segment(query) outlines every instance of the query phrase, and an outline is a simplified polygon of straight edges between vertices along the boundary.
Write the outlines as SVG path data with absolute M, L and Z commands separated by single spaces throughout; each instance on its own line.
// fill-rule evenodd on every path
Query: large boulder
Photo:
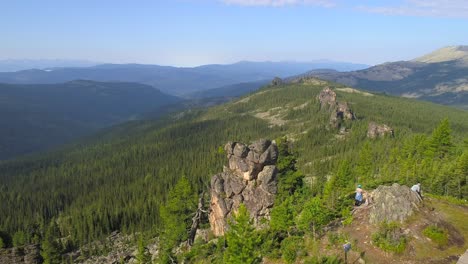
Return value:
M 283 80 L 281 78 L 277 77 L 276 77 L 271 81 L 270 85 L 272 86 L 276 86 L 283 85 Z
M 233 213 L 237 211 L 242 202 L 246 207 L 257 226 L 262 218 L 269 218 L 271 209 L 273 205 L 277 191 L 277 170 L 275 165 L 278 157 L 278 149 L 275 143 L 268 140 L 258 140 L 249 145 L 237 142 L 230 142 L 225 145 L 228 161 L 228 167 L 225 167 L 224 172 L 214 175 L 211 180 L 211 197 L 209 218 L 211 229 L 216 236 L 220 236 L 224 234 L 228 227 L 228 219 Z
M 370 224 L 379 224 L 382 222 L 393 222 L 391 221 L 403 222 L 418 209 L 422 201 L 418 194 L 406 186 L 395 183 L 391 186 L 380 186 L 371 193 L 372 201 L 373 204 L 370 210 L 369 217 Z
M 391 136 L 392 138 L 394 135 L 394 131 L 392 128 L 385 124 L 378 124 L 374 122 L 370 122 L 368 126 L 367 137 L 374 139 L 379 137 L 383 137 L 387 135 Z

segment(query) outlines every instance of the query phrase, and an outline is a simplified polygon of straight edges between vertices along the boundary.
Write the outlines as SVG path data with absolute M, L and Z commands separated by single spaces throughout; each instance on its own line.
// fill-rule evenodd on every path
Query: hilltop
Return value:
M 468 46 L 449 46 L 437 50 L 433 52 L 418 58 L 412 60 L 418 62 L 430 63 L 434 63 L 450 61 L 458 61 L 462 63 L 468 63 Z
M 268 231 L 264 233 L 248 232 L 260 236 L 262 241 L 273 241 L 253 251 L 268 259 L 287 262 L 289 251 L 295 258 L 310 261 L 315 257 L 331 258 L 338 253 L 321 251 L 313 241 L 314 237 L 327 237 L 326 227 L 338 219 L 351 219 L 352 199 L 346 198 L 359 182 L 368 190 L 395 182 L 409 186 L 420 180 L 426 193 L 467 199 L 468 189 L 464 178 L 468 155 L 466 133 L 468 129 L 468 112 L 436 104 L 358 90 L 339 84 L 311 78 L 305 78 L 294 83 L 284 84 L 277 82 L 238 100 L 204 110 L 191 109 L 171 115 L 159 121 L 133 121 L 103 132 L 96 138 L 45 155 L 0 163 L 0 235 L 7 246 L 41 243 L 50 238 L 54 229 L 53 238 L 61 237 L 62 254 L 79 251 L 81 260 L 107 254 L 112 246 L 103 240 L 102 247 L 90 247 L 116 230 L 128 238 L 129 248 L 138 244 L 135 234 L 142 234 L 142 245 L 153 243 L 158 236 L 167 246 L 159 251 L 189 262 L 222 263 L 225 246 L 221 238 L 218 244 L 198 242 L 192 253 L 171 255 L 172 245 L 176 246 L 186 239 L 196 207 L 198 194 L 208 190 L 210 177 L 223 170 L 227 153 L 223 147 L 228 141 L 250 143 L 262 138 L 275 140 L 278 147 L 278 187 Z M 454 256 L 466 250 L 465 244 L 451 248 L 450 256 Z M 317 219 L 306 210 L 318 210 L 323 218 Z M 410 260 L 416 260 L 410 249 L 403 257 Z M 437 252 L 435 258 L 442 259 L 449 253 Z M 378 247 L 372 246 L 373 250 L 384 254 Z M 415 247 L 416 254 L 423 254 L 421 250 Z M 458 230 L 460 226 L 456 222 L 451 222 Z M 340 247 L 340 237 L 334 245 Z M 250 241 L 247 235 L 243 241 Z

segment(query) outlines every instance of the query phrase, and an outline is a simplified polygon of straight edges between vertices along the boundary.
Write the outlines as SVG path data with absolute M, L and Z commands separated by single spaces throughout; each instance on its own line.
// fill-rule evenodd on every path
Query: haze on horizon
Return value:
M 4 26 L 0 54 L 0 59 L 68 59 L 118 63 L 138 63 L 183 66 L 193 66 L 216 63 L 223 64 L 245 60 L 256 61 L 311 61 L 323 59 L 370 64 L 399 60 L 409 60 L 448 45 L 466 45 L 468 41 L 468 2 L 461 0 L 413 0 L 383 1 L 303 0 L 143 0 L 137 3 L 121 0 L 95 0 L 69 1 L 52 0 L 36 1 L 1 1 L 0 8 L 3 12 L 0 21 Z

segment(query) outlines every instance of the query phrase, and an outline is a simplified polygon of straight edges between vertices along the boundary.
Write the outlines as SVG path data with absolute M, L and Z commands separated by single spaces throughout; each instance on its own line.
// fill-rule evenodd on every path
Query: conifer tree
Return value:
M 259 263 L 261 259 L 258 252 L 258 246 L 260 245 L 261 239 L 256 233 L 248 212 L 244 204 L 241 204 L 234 219 L 230 224 L 230 228 L 226 235 L 227 247 L 224 256 L 224 263 L 230 264 L 247 263 Z
M 145 240 L 144 239 L 143 234 L 140 234 L 140 236 L 138 240 L 137 254 L 136 256 L 138 263 L 139 264 L 145 264 L 150 263 L 150 258 L 147 253 L 146 244 Z
M 161 262 L 165 262 L 169 261 L 172 249 L 180 243 L 188 238 L 188 230 L 191 224 L 191 218 L 196 209 L 196 198 L 191 187 L 191 185 L 187 178 L 183 175 L 179 180 L 174 187 L 170 190 L 168 200 L 160 209 L 160 215 L 163 228 L 163 232 L 161 238 L 162 242 L 162 258 Z
M 439 125 L 434 130 L 432 134 L 431 139 L 429 143 L 429 149 L 431 153 L 436 157 L 440 158 L 444 158 L 446 156 L 450 153 L 454 146 L 452 142 L 451 130 L 450 125 L 448 118 L 443 119 Z
M 40 254 L 44 260 L 44 264 L 57 264 L 61 263 L 61 257 L 62 247 L 58 239 L 60 238 L 60 232 L 58 227 L 55 221 L 51 221 L 46 231 L 44 239 L 41 244 L 41 249 Z

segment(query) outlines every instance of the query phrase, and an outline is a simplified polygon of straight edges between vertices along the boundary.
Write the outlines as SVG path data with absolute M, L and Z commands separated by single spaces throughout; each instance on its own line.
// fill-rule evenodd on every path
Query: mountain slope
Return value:
M 413 60 L 417 62 L 432 63 L 451 61 L 457 60 L 468 63 L 468 46 L 449 46 L 440 49 L 428 54 Z
M 207 65 L 190 68 L 181 68 L 165 66 L 151 65 L 127 64 L 106 64 L 83 68 L 58 68 L 46 70 L 28 70 L 16 72 L 8 72 L 0 73 L 0 82 L 22 84 L 49 83 L 58 83 L 81 79 L 100 81 L 110 81 L 137 82 L 153 86 L 164 92 L 175 95 L 179 95 L 245 82 L 249 82 L 272 79 L 276 76 L 285 77 L 298 74 L 316 68 L 334 68 L 338 70 L 351 70 L 364 68 L 367 66 L 357 64 L 333 62 L 328 62 L 323 62 L 300 63 L 290 62 L 242 62 L 226 65 Z
M 381 184 L 396 182 L 407 185 L 420 181 L 426 193 L 456 196 L 462 198 L 468 197 L 468 186 L 464 180 L 465 161 L 468 156 L 468 111 L 410 99 L 367 93 L 324 81 L 308 79 L 294 84 L 266 87 L 239 100 L 205 110 L 188 110 L 157 121 L 133 121 L 107 130 L 96 137 L 48 154 L 0 163 L 0 236 L 8 246 L 39 242 L 43 239 L 45 226 L 56 224 L 58 233 L 68 252 L 103 238 L 117 230 L 128 236 L 135 232 L 142 232 L 152 238 L 172 232 L 163 223 L 164 213 L 160 213 L 167 200 L 183 193 L 190 199 L 205 190 L 213 173 L 222 171 L 226 156 L 220 147 L 229 141 L 249 142 L 261 138 L 276 139 L 281 148 L 278 168 L 282 171 L 279 178 L 285 201 L 289 201 L 291 222 L 296 223 L 303 206 L 319 201 L 329 220 L 349 216 L 351 199 L 342 198 L 352 192 L 358 182 L 370 190 Z M 335 128 L 330 122 L 335 110 L 322 107 L 317 97 L 326 86 L 336 91 L 336 100 L 349 106 L 354 113 L 356 120 L 344 120 Z M 366 136 L 371 122 L 388 125 L 394 130 L 394 135 L 373 139 Z M 209 263 L 222 263 L 222 245 L 220 257 L 193 253 L 191 257 L 198 257 Z M 194 193 L 185 194 L 189 189 L 174 189 L 178 180 L 185 176 Z M 276 241 L 273 245 L 265 245 L 272 258 L 278 258 L 281 243 Z M 293 227 L 295 241 L 312 241 L 313 235 L 305 229 L 304 239 Z M 284 239 L 287 233 L 268 230 L 267 236 L 278 237 Z M 184 223 L 188 229 L 193 212 L 186 212 L 185 218 L 188 222 L 175 222 L 179 226 Z M 287 168 L 298 168 L 295 173 L 284 173 Z M 100 254 L 107 249 L 90 251 Z M 454 255 L 464 248 L 454 248 Z M 297 155 L 297 162 L 288 152 Z M 302 191 L 291 194 L 297 187 Z M 410 252 L 405 258 L 414 259 Z M 209 244 L 206 251 L 213 252 Z M 275 206 L 285 205 L 279 201 Z M 88 255 L 81 255 L 81 261 Z
M 89 81 L 74 81 L 62 84 L 22 85 L 0 84 L 0 128 L 0 159 L 4 159 L 49 148 L 67 142 L 78 137 L 91 134 L 101 128 L 112 125 L 134 118 L 143 113 L 179 101 L 179 99 L 162 93 L 150 86 L 132 83 L 105 83 Z
M 222 87 L 200 91 L 193 93 L 185 95 L 186 98 L 194 99 L 211 98 L 232 98 L 239 97 L 259 89 L 270 82 L 270 80 L 263 80 L 265 81 L 250 82 L 246 83 L 242 83 L 224 86 Z
M 468 57 L 467 46 L 457 46 L 444 48 L 422 57 L 411 61 L 404 61 L 381 64 L 363 70 L 347 72 L 310 72 L 298 77 L 311 76 L 333 81 L 354 87 L 358 87 L 371 91 L 382 92 L 394 95 L 421 99 L 448 105 L 458 106 L 464 108 L 468 108 L 468 68 L 467 59 Z

